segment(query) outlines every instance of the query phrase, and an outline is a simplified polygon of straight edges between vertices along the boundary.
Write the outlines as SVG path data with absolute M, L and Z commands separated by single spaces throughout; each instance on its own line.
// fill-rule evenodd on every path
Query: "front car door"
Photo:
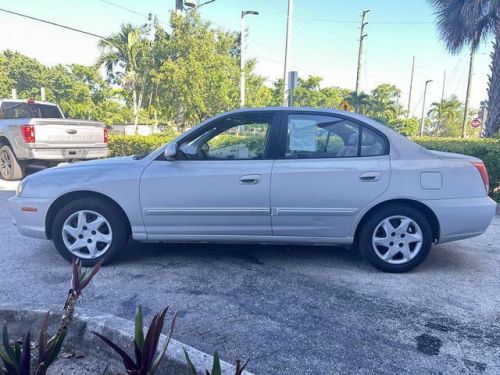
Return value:
M 274 135 L 279 114 L 274 111 L 247 111 L 225 116 L 208 123 L 178 141 L 178 154 L 174 160 L 167 160 L 163 157 L 159 157 L 146 168 L 141 179 L 141 205 L 149 240 L 202 239 L 217 239 L 221 236 L 238 238 L 242 236 L 271 235 L 270 206 L 270 180 L 273 161 L 271 157 L 270 140 Z
M 300 112 L 288 112 L 284 117 L 281 135 L 282 142 L 286 142 L 286 147 L 280 159 L 275 161 L 272 174 L 271 194 L 273 236 L 330 237 L 344 238 L 348 243 L 352 226 L 358 211 L 384 192 L 388 187 L 390 176 L 389 144 L 385 136 L 369 126 L 355 122 L 346 117 L 326 113 Z

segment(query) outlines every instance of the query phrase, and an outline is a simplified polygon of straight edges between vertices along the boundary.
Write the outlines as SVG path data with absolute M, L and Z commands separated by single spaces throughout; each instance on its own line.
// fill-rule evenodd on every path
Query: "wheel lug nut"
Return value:
M 403 247 L 404 245 L 405 244 L 401 243 L 400 242 L 399 247 Z
M 401 238 L 404 238 L 405 236 L 405 234 L 401 234 Z
M 92 233 L 91 231 L 92 235 L 96 235 L 96 231 L 92 231 Z
M 78 235 L 79 240 L 80 239 L 83 239 L 83 235 L 79 234 L 81 235 Z
M 92 239 L 88 239 L 87 241 L 89 244 L 92 243 Z
M 392 246 L 394 245 L 394 242 L 390 242 L 389 245 Z
M 393 231 L 393 233 L 391 233 L 391 236 L 394 237 L 396 235 Z
M 84 225 L 82 229 L 84 230 L 87 230 L 87 227 L 85 226 Z

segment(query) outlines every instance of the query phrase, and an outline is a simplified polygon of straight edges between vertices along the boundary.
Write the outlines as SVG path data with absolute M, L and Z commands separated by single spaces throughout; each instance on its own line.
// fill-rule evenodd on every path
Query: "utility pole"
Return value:
M 288 106 L 288 91 L 287 93 L 288 85 L 288 59 L 291 47 L 292 20 L 293 16 L 293 0 L 288 0 L 287 26 L 286 35 L 285 53 L 284 62 L 284 68 L 283 79 L 284 83 L 283 90 L 283 106 Z
M 245 55 L 246 43 L 245 16 L 248 15 L 258 15 L 259 13 L 255 11 L 241 11 L 241 20 L 240 43 L 240 107 L 244 107 L 245 105 L 246 80 L 245 79 Z
M 445 69 L 443 76 L 442 94 L 441 97 L 441 104 L 444 100 L 445 89 L 446 79 L 446 71 Z
M 411 75 L 410 83 L 408 100 L 407 113 L 407 118 L 408 118 L 410 114 L 410 110 L 412 91 L 414 75 L 415 60 L 415 56 L 413 56 L 412 64 Z
M 184 0 L 175 0 L 175 10 L 177 15 L 181 15 L 183 14 L 184 6 Z
M 469 101 L 472 79 L 473 71 L 474 53 L 474 52 L 471 48 L 470 57 L 469 68 L 467 86 L 466 90 L 466 94 L 464 108 L 464 115 L 462 127 L 462 138 L 466 138 L 466 126 L 468 113 Z
M 363 40 L 368 35 L 364 33 L 364 29 L 368 22 L 365 22 L 365 20 L 367 13 L 371 10 L 367 9 L 363 10 L 362 14 L 360 32 L 360 34 L 358 56 L 357 70 L 356 81 L 355 91 L 356 95 L 355 112 L 358 112 L 359 109 L 358 106 L 359 84 L 361 72 L 361 65 L 363 46 Z
M 424 123 L 425 105 L 426 99 L 427 85 L 434 80 L 427 80 L 425 83 L 424 93 L 423 97 L 422 110 L 421 116 L 420 131 L 420 136 L 423 136 L 424 132 Z

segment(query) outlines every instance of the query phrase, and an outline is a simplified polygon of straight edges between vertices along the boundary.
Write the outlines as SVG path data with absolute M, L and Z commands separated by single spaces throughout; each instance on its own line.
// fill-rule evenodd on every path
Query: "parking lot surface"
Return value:
M 136 304 L 142 304 L 148 319 L 167 304 L 179 314 L 174 335 L 176 339 L 209 353 L 218 350 L 223 360 L 250 359 L 249 370 L 259 374 L 326 374 L 345 373 L 368 374 L 436 374 L 467 373 L 500 374 L 500 219 L 496 218 L 488 232 L 480 237 L 434 247 L 426 263 L 408 274 L 384 274 L 367 265 L 356 252 L 344 248 L 324 247 L 181 244 L 131 244 L 117 262 L 101 270 L 81 300 L 80 306 L 112 313 L 132 320 Z M 53 308 L 63 305 L 69 285 L 70 265 L 59 256 L 50 242 L 22 237 L 12 225 L 6 206 L 6 199 L 14 194 L 15 184 L 0 183 L 0 305 Z

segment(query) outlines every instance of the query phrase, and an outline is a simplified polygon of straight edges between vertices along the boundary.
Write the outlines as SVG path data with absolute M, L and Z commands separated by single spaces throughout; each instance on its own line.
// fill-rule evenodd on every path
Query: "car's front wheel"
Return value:
M 101 261 L 105 264 L 109 263 L 127 244 L 129 235 L 126 222 L 114 205 L 102 199 L 94 198 L 82 198 L 68 203 L 61 208 L 55 217 L 52 228 L 52 238 L 59 253 L 70 262 L 74 258 L 80 259 L 83 266 L 92 266 Z
M 395 205 L 385 207 L 377 211 L 368 218 L 361 229 L 358 243 L 360 252 L 369 263 L 381 270 L 388 272 L 406 272 L 418 266 L 425 260 L 432 246 L 432 232 L 430 224 L 425 215 L 414 207 L 402 205 Z

